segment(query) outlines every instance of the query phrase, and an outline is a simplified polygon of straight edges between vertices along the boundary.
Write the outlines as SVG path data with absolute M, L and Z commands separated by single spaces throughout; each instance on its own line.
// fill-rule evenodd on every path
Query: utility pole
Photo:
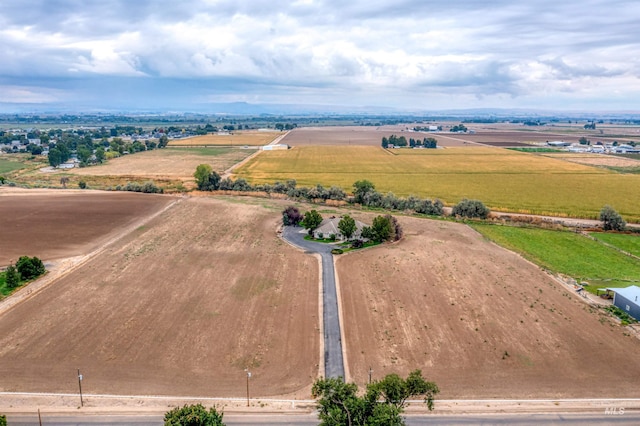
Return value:
M 83 400 L 81 383 L 83 379 L 83 377 L 79 369 L 77 370 L 79 387 L 80 395 L 81 407 L 83 407 Z
M 251 377 L 251 372 L 247 369 L 245 369 L 246 373 L 247 373 L 246 378 L 246 387 L 247 403 L 247 407 L 251 406 L 250 405 L 250 401 L 249 384 L 249 380 Z

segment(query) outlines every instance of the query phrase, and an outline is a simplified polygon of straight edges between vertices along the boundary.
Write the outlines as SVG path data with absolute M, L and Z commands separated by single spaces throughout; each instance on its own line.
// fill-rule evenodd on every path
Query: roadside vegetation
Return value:
M 208 410 L 201 404 L 194 404 L 192 405 L 185 405 L 180 408 L 175 408 L 165 414 L 164 419 L 164 426 L 224 426 L 223 419 L 223 412 L 218 412 L 214 406 Z
M 640 260 L 634 258 L 577 233 L 568 231 L 562 231 L 523 227 L 501 226 L 476 223 L 470 225 L 487 238 L 506 248 L 519 253 L 529 260 L 550 271 L 572 277 L 578 281 L 588 282 L 587 290 L 593 293 L 600 287 L 624 287 L 637 283 L 640 279 Z

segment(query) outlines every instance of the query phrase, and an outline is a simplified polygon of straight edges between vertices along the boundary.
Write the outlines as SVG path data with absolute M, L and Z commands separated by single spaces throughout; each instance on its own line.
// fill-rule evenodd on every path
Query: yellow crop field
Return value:
M 170 146 L 209 146 L 213 145 L 232 146 L 242 146 L 246 145 L 251 146 L 267 145 L 279 136 L 283 136 L 284 132 L 274 131 L 237 131 L 227 135 L 223 134 L 211 134 L 189 138 L 172 140 L 167 144 Z
M 494 148 L 451 148 L 435 150 L 415 150 L 403 149 L 386 151 L 378 147 L 358 146 L 305 146 L 283 151 L 263 152 L 236 171 L 235 177 L 242 177 L 253 183 L 262 183 L 295 179 L 301 186 L 311 186 L 319 183 L 326 186 L 337 185 L 350 192 L 353 182 L 363 179 L 371 180 L 380 192 L 392 192 L 399 196 L 415 195 L 440 199 L 447 204 L 455 204 L 463 198 L 480 199 L 492 209 L 504 211 L 574 217 L 596 218 L 603 205 L 610 204 L 629 221 L 640 222 L 640 175 L 616 173 L 608 170 L 533 154 Z

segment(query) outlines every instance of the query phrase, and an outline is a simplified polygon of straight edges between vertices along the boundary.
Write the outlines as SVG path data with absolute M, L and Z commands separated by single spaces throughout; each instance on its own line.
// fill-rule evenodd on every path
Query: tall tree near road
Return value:
M 321 215 L 315 210 L 310 210 L 312 211 L 305 212 L 303 221 L 301 223 L 305 229 L 308 229 L 309 235 L 319 226 L 323 219 Z

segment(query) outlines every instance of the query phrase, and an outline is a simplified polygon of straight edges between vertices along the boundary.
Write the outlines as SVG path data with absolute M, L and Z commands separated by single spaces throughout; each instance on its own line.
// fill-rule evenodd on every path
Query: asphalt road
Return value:
M 339 312 L 334 270 L 333 256 L 330 252 L 334 246 L 327 244 L 308 241 L 304 239 L 305 233 L 300 233 L 301 227 L 286 227 L 283 230 L 283 237 L 292 244 L 310 253 L 317 253 L 321 256 L 322 262 L 323 301 L 324 346 L 325 356 L 325 377 L 345 377 L 342 350 Z
M 465 415 L 433 415 L 405 416 L 407 426 L 434 425 L 444 426 L 449 425 L 458 426 L 481 425 L 511 425 L 526 426 L 549 425 L 640 425 L 640 412 L 634 411 L 627 411 L 620 415 L 596 414 L 507 414 Z M 50 426 L 109 426 L 122 425 L 145 426 L 163 426 L 163 415 L 84 415 L 80 414 L 70 415 L 49 415 L 45 413 L 42 417 L 42 424 Z M 288 425 L 315 426 L 319 424 L 316 413 L 312 414 L 294 415 L 254 414 L 250 415 L 238 414 L 225 414 L 224 421 L 228 426 L 273 425 Z M 9 414 L 7 418 L 9 426 L 31 426 L 39 424 L 37 414 L 33 415 Z

